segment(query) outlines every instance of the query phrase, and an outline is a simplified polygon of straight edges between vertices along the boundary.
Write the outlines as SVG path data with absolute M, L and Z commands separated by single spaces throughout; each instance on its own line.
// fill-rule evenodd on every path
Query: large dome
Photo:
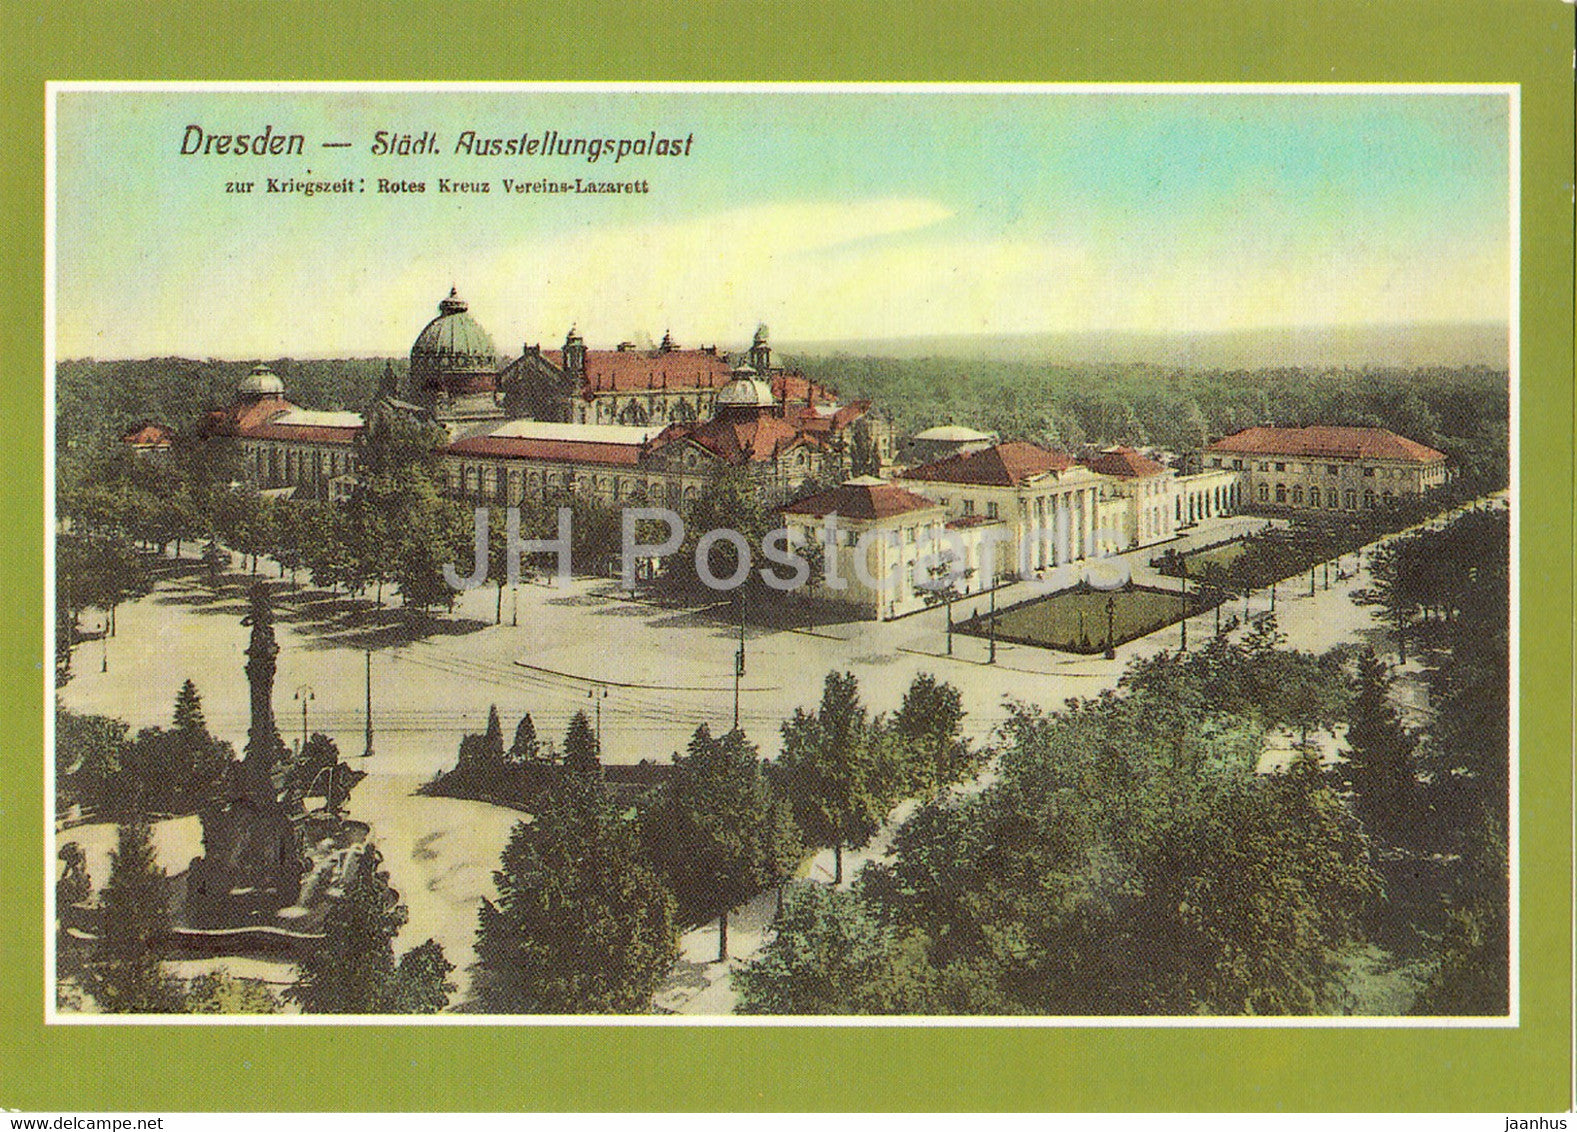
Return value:
M 769 383 L 754 376 L 755 371 L 742 366 L 732 371 L 738 375 L 717 393 L 716 403 L 719 408 L 732 407 L 767 408 L 774 405 L 773 393 Z M 740 371 L 748 371 L 750 377 Z
M 496 351 L 489 335 L 468 312 L 468 306 L 452 287 L 450 294 L 439 305 L 439 314 L 421 331 L 411 349 L 413 370 L 425 370 L 435 377 L 440 373 L 494 371 L 497 365 Z
M 238 396 L 244 398 L 256 398 L 276 396 L 284 396 L 284 383 L 268 366 L 260 364 L 252 369 L 250 373 L 238 383 L 236 391 Z

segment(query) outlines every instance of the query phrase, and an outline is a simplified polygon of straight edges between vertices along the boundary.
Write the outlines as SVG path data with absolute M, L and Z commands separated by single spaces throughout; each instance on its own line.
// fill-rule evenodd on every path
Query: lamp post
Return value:
M 366 706 L 365 749 L 362 757 L 371 757 L 374 752 L 372 709 L 371 660 L 371 648 L 366 650 Z
M 1105 658 L 1109 660 L 1115 659 L 1114 617 L 1115 611 L 1115 594 L 1109 594 L 1106 604 L 1108 627 L 1107 646 L 1105 654 Z
M 740 699 L 741 681 L 745 671 L 746 660 L 745 645 L 745 616 L 744 593 L 741 589 L 739 600 L 739 633 L 734 668 L 733 730 L 738 730 L 740 718 Z
M 996 609 L 996 591 L 994 587 L 990 592 L 989 647 L 988 664 L 996 664 L 997 643 L 996 634 L 997 630 Z
M 315 699 L 315 691 L 310 684 L 303 684 L 296 689 L 293 698 L 301 703 L 302 726 L 301 750 L 305 750 L 308 740 L 308 704 Z
M 1187 636 L 1187 585 L 1186 560 L 1181 565 L 1181 586 L 1180 590 L 1181 610 L 1180 627 L 1181 625 L 1180 651 L 1187 651 L 1188 647 Z

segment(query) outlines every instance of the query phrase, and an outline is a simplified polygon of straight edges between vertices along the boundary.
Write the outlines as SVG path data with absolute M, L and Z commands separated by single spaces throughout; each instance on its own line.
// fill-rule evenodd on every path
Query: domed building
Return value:
M 497 396 L 498 360 L 492 339 L 468 311 L 468 305 L 454 287 L 439 304 L 439 313 L 418 335 L 410 351 L 410 400 L 433 411 L 440 422 L 453 431 L 463 421 L 500 419 L 504 415 Z
M 746 417 L 774 411 L 778 408 L 772 387 L 769 383 L 756 376 L 756 371 L 747 365 L 734 369 L 734 379 L 717 393 L 715 404 L 715 416 L 720 417 Z
M 237 401 L 254 402 L 269 398 L 283 398 L 285 393 L 284 382 L 265 364 L 259 364 L 252 369 L 250 373 L 237 384 L 235 393 Z

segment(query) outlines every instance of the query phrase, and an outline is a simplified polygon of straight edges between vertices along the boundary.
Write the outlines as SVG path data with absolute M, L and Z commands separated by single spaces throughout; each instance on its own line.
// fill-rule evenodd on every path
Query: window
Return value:
M 1301 484 L 1293 487 L 1292 498 L 1292 502 L 1296 504 L 1302 504 L 1304 500 L 1304 493 Z
M 1326 467 L 1327 474 L 1335 476 L 1339 474 L 1339 465 L 1329 464 Z
M 1223 466 L 1222 463 L 1222 459 L 1218 457 L 1212 459 L 1211 466 L 1219 468 Z
M 1268 485 L 1261 483 L 1263 484 L 1258 485 L 1258 497 L 1261 502 L 1267 502 L 1269 497 Z
M 1261 472 L 1266 472 L 1270 470 L 1268 462 L 1263 462 L 1263 461 L 1258 464 L 1258 470 Z
M 997 519 L 999 515 L 998 503 L 990 501 L 987 505 L 987 517 L 991 519 Z
M 1281 472 L 1286 470 L 1286 462 L 1277 462 L 1275 465 L 1275 471 Z
M 1364 491 L 1364 508 L 1371 509 L 1375 508 L 1376 498 L 1375 493 L 1371 490 Z
M 973 500 L 965 498 L 962 502 L 963 514 L 966 516 L 971 516 L 975 514 L 975 505 Z
M 1283 484 L 1276 484 L 1276 503 L 1285 503 L 1287 500 L 1287 487 Z
M 1234 459 L 1232 462 L 1233 469 L 1238 470 L 1242 470 L 1244 467 L 1244 463 L 1242 459 Z
M 1330 488 L 1327 492 L 1327 504 L 1329 509 L 1337 509 L 1339 505 L 1339 499 L 1337 490 Z
M 1346 509 L 1352 510 L 1356 509 L 1357 505 L 1356 499 L 1357 495 L 1356 490 L 1348 490 L 1344 492 Z
M 1373 477 L 1375 474 L 1375 469 L 1372 467 L 1363 467 L 1363 475 L 1366 477 Z
M 916 541 L 916 527 L 907 527 L 904 532 L 904 540 L 906 544 L 913 545 Z

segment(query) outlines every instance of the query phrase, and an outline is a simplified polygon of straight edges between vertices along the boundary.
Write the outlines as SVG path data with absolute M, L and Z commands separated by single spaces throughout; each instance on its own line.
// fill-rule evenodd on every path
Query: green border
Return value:
M 13 0 L 1 7 L 0 218 L 13 265 L 0 337 L 8 443 L 3 450 L 4 577 L 14 580 L 0 615 L 0 712 L 7 741 L 0 771 L 0 1107 L 28 1110 L 966 1109 L 1555 1111 L 1570 1108 L 1573 332 L 1572 112 L 1573 9 L 1559 0 L 1334 2 L 1258 0 L 1126 0 L 1122 3 L 757 3 L 424 1 L 80 3 Z M 354 1028 L 43 1027 L 40 887 L 42 662 L 41 548 L 43 83 L 47 79 L 541 79 L 943 81 L 1515 82 L 1522 84 L 1522 851 L 1522 1023 L 1519 1029 L 917 1029 Z M 336 1074 L 302 1072 L 323 1058 L 331 1038 L 355 1053 Z

